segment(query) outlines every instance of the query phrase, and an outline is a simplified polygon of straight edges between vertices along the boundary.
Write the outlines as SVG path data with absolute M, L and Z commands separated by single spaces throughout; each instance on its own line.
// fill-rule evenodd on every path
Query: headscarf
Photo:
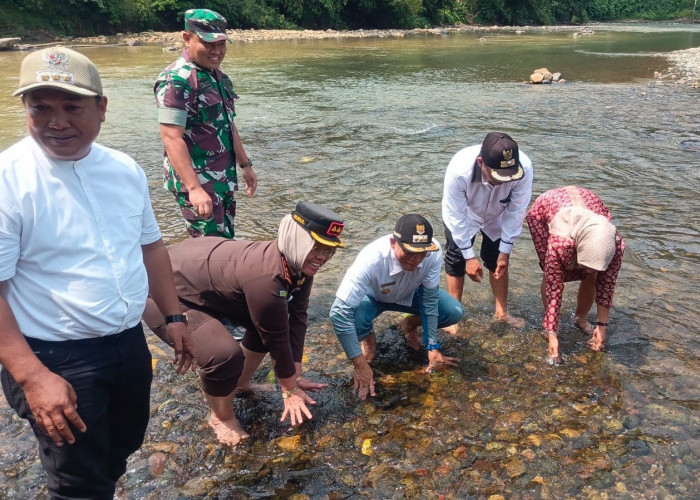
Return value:
M 597 271 L 603 271 L 607 269 L 614 256 L 616 249 L 616 228 L 605 216 L 597 214 L 589 209 L 579 206 L 573 206 L 560 209 L 550 222 L 550 233 L 570 238 L 576 243 L 577 263 Z
M 306 258 L 311 251 L 315 242 L 307 230 L 293 220 L 290 213 L 281 220 L 278 235 L 278 247 L 280 251 L 285 257 L 292 273 L 296 275 L 301 274 L 301 269 Z

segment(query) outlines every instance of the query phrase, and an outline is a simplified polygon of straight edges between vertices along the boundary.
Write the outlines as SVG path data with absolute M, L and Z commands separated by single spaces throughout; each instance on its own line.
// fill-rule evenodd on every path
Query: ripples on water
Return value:
M 238 236 L 256 239 L 274 238 L 279 220 L 302 198 L 328 205 L 345 217 L 348 248 L 338 253 L 315 280 L 306 368 L 332 386 L 320 395 L 314 422 L 293 433 L 278 426 L 278 397 L 235 403 L 253 439 L 234 454 L 216 445 L 203 424 L 207 411 L 193 379 L 186 384 L 173 376 L 157 343 L 152 347 L 158 360 L 153 417 L 146 445 L 131 461 L 123 498 L 272 498 L 302 492 L 312 497 L 431 497 L 441 493 L 458 498 L 479 498 L 498 493 L 515 498 L 594 494 L 600 490 L 613 497 L 687 496 L 697 487 L 698 435 L 698 204 L 697 199 L 700 140 L 697 90 L 650 81 L 654 71 L 666 69 L 665 60 L 652 53 L 699 45 L 697 27 L 689 33 L 604 33 L 574 41 L 570 33 L 547 35 L 494 35 L 480 42 L 478 35 L 372 40 L 275 42 L 231 45 L 225 67 L 240 94 L 238 126 L 259 176 L 259 192 L 252 200 L 239 196 Z M 567 291 L 563 308 L 563 348 L 568 362 L 557 371 L 542 364 L 547 343 L 537 335 L 541 311 L 539 284 L 541 277 L 527 229 L 516 246 L 511 263 L 511 309 L 529 320 L 525 333 L 488 329 L 491 296 L 487 285 L 466 284 L 466 319 L 460 338 L 446 339 L 448 351 L 463 358 L 458 371 L 428 376 L 418 373 L 425 360 L 409 356 L 388 317 L 377 323 L 381 350 L 376 369 L 381 388 L 375 401 L 356 405 L 349 394 L 350 371 L 326 319 L 335 288 L 362 245 L 391 229 L 399 214 L 415 211 L 427 215 L 442 240 L 440 217 L 443 172 L 454 152 L 479 141 L 490 130 L 507 130 L 535 162 L 534 196 L 554 187 L 575 183 L 594 190 L 609 206 L 628 247 L 617 287 L 608 348 L 604 355 L 587 352 L 584 339 L 568 324 L 576 293 Z M 161 149 L 150 87 L 156 75 L 175 55 L 151 47 L 85 50 L 100 65 L 110 105 L 100 141 L 133 154 L 148 173 L 157 217 L 169 243 L 184 238 L 173 200 L 160 186 Z M 5 474 L 0 491 L 20 495 L 41 473 L 24 426 L 3 409 L 0 433 L 18 445 L 0 450 L 0 463 Z M 3 148 L 24 134 L 19 106 L 2 96 Z M 540 65 L 563 73 L 568 85 L 532 86 L 518 83 Z M 168 456 L 165 472 L 154 479 L 146 459 L 157 452 Z M 19 56 L 1 54 L 6 67 L 18 67 Z M 376 446 L 371 457 L 359 452 L 366 438 Z M 17 85 L 5 72 L 5 89 Z

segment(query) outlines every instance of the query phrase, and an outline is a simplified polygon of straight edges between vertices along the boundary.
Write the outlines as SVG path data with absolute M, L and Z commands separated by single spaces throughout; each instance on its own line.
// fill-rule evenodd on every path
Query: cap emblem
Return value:
M 504 161 L 500 161 L 500 167 L 502 168 L 506 168 L 514 166 L 516 163 L 514 159 L 513 158 L 513 151 L 511 150 L 503 150 L 503 155 Z
M 423 224 L 417 224 L 416 227 L 416 232 L 417 234 L 412 235 L 412 242 L 415 243 L 424 243 L 428 241 L 428 237 L 425 233 L 425 225 Z
M 59 66 L 59 65 L 64 67 L 70 60 L 70 56 L 64 52 L 60 52 L 56 51 L 57 52 L 47 52 L 43 54 L 43 59 L 48 65 Z
M 343 223 L 339 223 L 334 221 L 330 225 L 330 226 L 327 231 L 328 236 L 332 236 L 339 237 L 343 231 L 344 225 Z
M 43 54 L 43 59 L 47 70 L 43 71 L 37 71 L 36 82 L 44 82 L 51 81 L 74 84 L 74 78 L 73 73 L 65 71 L 70 58 L 68 54 L 61 52 L 48 52 Z

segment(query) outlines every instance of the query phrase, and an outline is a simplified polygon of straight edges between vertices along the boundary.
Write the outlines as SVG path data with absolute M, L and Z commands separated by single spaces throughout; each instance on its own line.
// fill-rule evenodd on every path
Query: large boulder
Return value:
M 543 67 L 541 68 L 535 69 L 530 77 L 530 83 L 552 83 L 554 76 L 548 69 Z M 559 77 L 561 76 L 559 72 Z

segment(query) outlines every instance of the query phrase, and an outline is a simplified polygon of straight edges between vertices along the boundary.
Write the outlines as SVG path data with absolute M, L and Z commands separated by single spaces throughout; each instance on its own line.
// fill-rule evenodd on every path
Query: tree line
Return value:
M 148 31 L 174 31 L 182 29 L 184 11 L 190 8 L 208 8 L 218 11 L 227 18 L 229 28 L 286 29 L 371 29 L 432 27 L 465 24 L 530 25 L 567 24 L 628 19 L 656 20 L 691 17 L 696 0 L 201 0 L 197 2 L 182 0 L 0 0 L 0 37 L 29 36 L 38 30 L 57 35 L 82 36 Z

